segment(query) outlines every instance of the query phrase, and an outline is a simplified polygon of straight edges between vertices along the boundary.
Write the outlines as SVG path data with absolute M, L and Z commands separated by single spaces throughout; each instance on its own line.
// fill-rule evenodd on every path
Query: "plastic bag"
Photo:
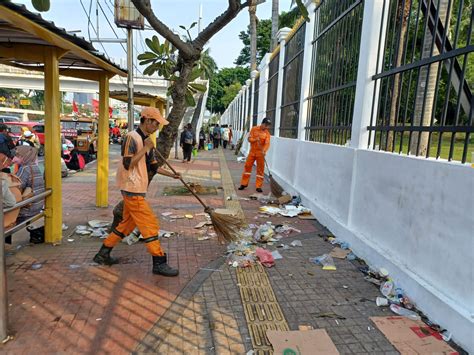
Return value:
M 261 248 L 257 248 L 256 250 L 256 254 L 259 260 L 263 266 L 270 267 L 274 266 L 275 262 L 271 252 L 265 249 Z
M 261 225 L 257 230 L 254 235 L 254 239 L 257 241 L 267 241 L 272 238 L 272 237 L 275 233 L 273 229 L 268 225 L 264 224 L 266 225 Z
M 310 258 L 309 261 L 316 264 L 324 266 L 321 268 L 324 270 L 329 270 L 333 271 L 336 270 L 336 267 L 333 259 L 329 254 L 324 254 L 318 257 Z

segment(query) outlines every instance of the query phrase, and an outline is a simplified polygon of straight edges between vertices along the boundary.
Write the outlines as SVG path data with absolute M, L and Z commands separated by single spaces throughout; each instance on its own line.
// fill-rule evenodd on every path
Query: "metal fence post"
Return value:
M 372 112 L 376 112 L 377 108 L 379 87 L 376 87 L 375 82 L 372 77 L 379 71 L 383 58 L 383 46 L 385 40 L 387 25 L 389 2 L 388 0 L 364 0 L 363 18 L 357 77 L 351 136 L 351 142 L 350 146 L 356 148 L 367 148 L 368 144 L 369 134 L 367 127 L 369 126 Z
M 307 8 L 308 10 L 310 21 L 306 23 L 306 28 L 304 44 L 303 66 L 302 73 L 301 91 L 299 113 L 298 127 L 297 138 L 300 140 L 305 140 L 305 126 L 307 125 L 308 109 L 308 97 L 310 92 L 312 63 L 313 55 L 313 48 L 312 43 L 314 36 L 314 30 L 316 15 L 315 11 L 316 5 L 314 2 L 310 2 Z
M 292 29 L 285 27 L 279 30 L 277 34 L 277 38 L 280 46 L 279 55 L 278 73 L 277 90 L 277 94 L 275 110 L 274 134 L 275 138 L 280 136 L 280 134 L 281 109 L 283 90 L 283 83 L 285 56 L 286 42 L 286 38 Z

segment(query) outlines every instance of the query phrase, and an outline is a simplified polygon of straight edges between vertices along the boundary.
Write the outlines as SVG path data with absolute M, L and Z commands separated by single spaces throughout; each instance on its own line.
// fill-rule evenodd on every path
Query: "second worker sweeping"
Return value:
M 262 189 L 264 178 L 265 155 L 270 147 L 270 134 L 269 129 L 271 126 L 271 122 L 268 118 L 264 118 L 260 126 L 256 126 L 252 128 L 249 134 L 248 140 L 250 143 L 250 151 L 246 161 L 240 184 L 239 190 L 243 190 L 248 186 L 253 166 L 255 161 L 257 162 L 256 187 L 256 192 L 262 192 Z

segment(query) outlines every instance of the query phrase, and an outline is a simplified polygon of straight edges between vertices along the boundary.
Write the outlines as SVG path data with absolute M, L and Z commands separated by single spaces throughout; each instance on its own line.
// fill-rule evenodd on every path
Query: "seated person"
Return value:
M 63 158 L 66 165 L 69 170 L 73 170 L 78 171 L 83 169 L 84 168 L 83 159 L 77 151 L 72 143 L 68 143 L 66 147 L 67 149 L 63 154 Z
M 23 198 L 27 198 L 45 191 L 45 184 L 43 176 L 37 163 L 37 155 L 38 151 L 36 148 L 28 146 L 19 146 L 16 151 L 16 154 L 13 160 L 18 166 L 17 176 L 21 182 L 21 189 L 23 194 Z M 43 208 L 44 201 L 40 200 L 31 204 L 21 208 L 17 221 L 18 224 L 40 213 Z
M 5 178 L 4 174 L 0 174 L 0 178 L 2 193 L 2 208 L 5 209 L 13 207 L 16 203 L 16 199 L 15 197 L 10 190 L 9 186 L 9 182 Z

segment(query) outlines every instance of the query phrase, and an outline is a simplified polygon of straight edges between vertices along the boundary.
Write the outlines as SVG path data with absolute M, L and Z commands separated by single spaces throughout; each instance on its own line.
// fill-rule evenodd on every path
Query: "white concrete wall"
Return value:
M 357 255 L 365 259 L 370 266 L 387 268 L 397 283 L 417 305 L 424 312 L 433 320 L 452 332 L 455 340 L 469 352 L 474 350 L 474 170 L 467 165 L 423 159 L 382 152 L 357 149 L 325 144 L 273 137 L 268 159 L 274 177 L 289 191 L 301 195 L 305 205 L 311 208 L 318 219 L 338 237 L 349 242 Z

